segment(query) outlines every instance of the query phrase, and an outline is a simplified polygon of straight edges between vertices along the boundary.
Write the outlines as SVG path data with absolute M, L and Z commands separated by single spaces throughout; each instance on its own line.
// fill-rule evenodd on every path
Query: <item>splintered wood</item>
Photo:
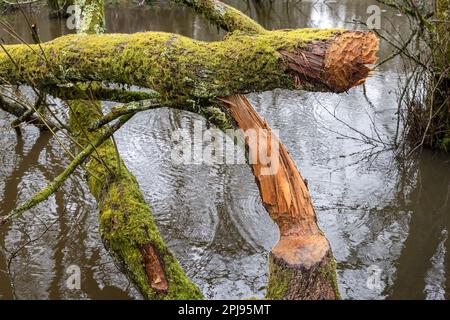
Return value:
M 272 132 L 268 124 L 259 116 L 245 96 L 241 95 L 234 95 L 221 99 L 237 123 L 238 127 L 244 131 L 255 130 L 260 133 L 256 142 L 246 138 L 246 144 L 248 148 L 249 154 L 259 154 L 267 151 L 272 159 L 271 163 L 265 163 L 258 161 L 252 163 L 252 170 L 258 185 L 263 204 L 271 217 L 280 229 L 280 240 L 272 251 L 274 255 L 291 265 L 300 265 L 306 267 L 312 266 L 323 258 L 329 250 L 329 244 L 318 227 L 309 192 L 293 160 L 282 143 Z M 273 143 L 268 143 L 269 138 L 275 140 L 278 144 L 277 148 L 270 147 Z M 278 155 L 269 154 L 277 150 Z

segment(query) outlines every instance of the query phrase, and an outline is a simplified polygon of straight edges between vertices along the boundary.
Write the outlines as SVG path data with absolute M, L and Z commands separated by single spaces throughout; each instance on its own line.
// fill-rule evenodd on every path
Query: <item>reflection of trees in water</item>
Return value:
M 15 208 L 18 202 L 19 191 L 19 184 L 24 178 L 27 173 L 33 168 L 38 166 L 39 156 L 52 135 L 43 132 L 38 138 L 29 152 L 26 155 L 23 149 L 24 141 L 18 135 L 18 139 L 15 150 L 15 154 L 20 158 L 18 165 L 16 165 L 10 174 L 5 180 L 5 188 L 1 199 L 3 199 L 0 209 L 1 214 L 9 212 Z M 0 270 L 4 270 L 8 274 L 8 263 L 10 251 L 6 249 L 4 241 L 9 229 L 2 230 L 1 244 L 2 248 L 5 252 L 5 256 L 0 258 Z M 5 295 L 3 298 L 12 298 L 13 296 L 12 288 L 9 287 L 4 289 L 9 291 L 1 293 Z M 10 282 L 9 275 L 7 275 L 7 278 L 0 280 L 0 283 Z
M 35 242 L 40 241 L 43 236 L 52 229 L 57 229 L 57 240 L 40 244 L 48 246 L 52 256 L 51 260 L 54 264 L 54 275 L 49 285 L 49 298 L 55 298 L 59 297 L 59 285 L 64 282 L 65 276 L 64 251 L 69 241 L 66 236 L 71 230 L 71 226 L 68 220 L 74 219 L 73 215 L 67 216 L 65 209 L 68 200 L 64 198 L 64 192 L 55 192 L 56 213 L 57 219 L 52 223 L 48 224 L 39 218 L 40 211 L 31 220 L 15 222 L 14 230 L 19 231 L 22 239 L 11 248 L 5 241 L 7 236 L 12 227 L 2 230 L 1 237 L 1 244 L 4 255 L 0 256 L 0 270 L 5 271 L 0 273 L 0 284 L 11 283 L 11 286 L 2 285 L 2 298 L 20 297 L 20 292 L 27 280 L 18 280 L 22 276 L 21 269 L 29 266 L 30 254 L 26 248 Z M 1 197 L 2 203 L 0 210 L 1 214 L 9 212 L 19 204 L 20 183 L 26 180 L 26 175 L 37 170 L 42 173 L 46 180 L 52 180 L 56 174 L 52 167 L 39 162 L 39 158 L 43 153 L 48 157 L 53 158 L 52 154 L 55 150 L 50 142 L 51 134 L 47 132 L 42 132 L 34 143 L 29 152 L 24 151 L 24 141 L 19 136 L 14 153 L 20 160 L 5 180 L 5 188 Z M 80 234 L 76 236 L 82 246 L 87 235 Z M 77 186 L 73 184 L 71 194 L 77 194 Z M 18 269 L 15 268 L 16 260 L 19 259 Z M 28 262 L 24 264 L 20 263 L 24 258 Z M 86 214 L 81 219 L 86 220 Z M 84 225 L 85 221 L 79 222 Z M 82 248 L 81 252 L 86 252 Z
M 392 161 L 392 165 L 386 163 L 387 168 L 375 164 L 375 170 L 384 175 L 377 184 L 380 192 L 376 190 L 367 195 L 361 190 L 364 198 L 355 202 L 347 191 L 345 181 L 337 194 L 341 193 L 342 205 L 338 205 L 339 199 L 334 200 L 335 207 L 324 207 L 316 206 L 322 215 L 332 214 L 337 210 L 338 227 L 336 231 L 341 239 L 333 242 L 337 249 L 341 284 L 351 298 L 359 298 L 418 299 L 442 297 L 444 291 L 446 299 L 450 298 L 450 242 L 447 237 L 450 226 L 450 162 L 446 154 L 434 154 L 425 151 L 413 159 L 398 158 Z M 366 287 L 369 267 L 373 265 L 382 269 L 383 290 L 375 291 Z M 363 159 L 361 164 L 355 161 L 350 164 L 356 171 L 358 166 L 363 170 L 360 179 L 364 180 L 368 166 Z M 380 159 L 384 164 L 386 159 Z
M 399 190 L 399 199 L 406 193 L 404 209 L 410 212 L 410 219 L 408 236 L 403 245 L 400 257 L 397 261 L 397 268 L 394 284 L 389 294 L 390 298 L 398 298 L 421 299 L 425 298 L 424 288 L 427 272 L 432 266 L 431 260 L 443 239 L 443 232 L 448 232 L 450 228 L 450 165 L 448 160 L 438 154 L 434 155 L 426 152 L 409 169 L 416 177 L 410 192 L 405 192 L 403 185 Z M 450 258 L 448 252 L 450 247 L 447 239 L 444 265 L 446 276 L 445 290 L 447 299 L 449 298 L 450 282 Z M 436 168 L 443 168 L 437 171 Z
M 446 235 L 450 229 L 450 163 L 444 154 L 434 154 L 425 151 L 415 159 L 396 159 L 395 166 L 389 176 L 396 180 L 392 200 L 386 205 L 369 209 L 369 215 L 364 224 L 370 228 L 369 233 L 365 237 L 363 244 L 352 249 L 352 258 L 358 261 L 344 262 L 345 268 L 351 268 L 355 265 L 365 265 L 371 258 L 366 256 L 375 254 L 375 260 L 379 259 L 370 247 L 382 235 L 381 245 L 391 258 L 387 256 L 378 261 L 384 268 L 384 276 L 388 276 L 388 286 L 383 293 L 388 299 L 423 299 L 428 297 L 425 291 L 431 269 L 438 269 L 440 279 L 435 279 L 438 283 L 434 283 L 433 294 L 439 289 L 445 292 L 445 298 L 449 299 L 450 281 L 450 257 L 448 253 L 450 247 Z M 443 265 L 435 265 L 436 254 L 444 254 Z M 401 247 L 398 256 L 392 250 L 396 251 L 396 243 L 400 243 Z M 388 230 L 395 224 L 400 224 L 395 230 Z M 407 213 L 409 219 L 404 218 Z M 377 249 L 379 244 L 372 248 Z M 406 240 L 400 240 L 406 236 Z

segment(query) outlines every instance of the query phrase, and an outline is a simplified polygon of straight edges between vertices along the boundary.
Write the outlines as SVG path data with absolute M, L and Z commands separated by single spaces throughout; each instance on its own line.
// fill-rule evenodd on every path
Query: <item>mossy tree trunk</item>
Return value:
M 106 247 L 112 254 L 127 275 L 146 299 L 201 299 L 202 295 L 198 287 L 190 281 L 158 232 L 150 207 L 146 203 L 135 178 L 122 161 L 113 141 L 109 139 L 97 148 L 87 165 L 87 178 L 89 189 L 97 201 L 99 210 L 99 227 L 102 240 Z M 75 140 L 83 146 L 87 146 L 100 137 L 106 129 L 102 128 L 93 132 L 86 130 L 103 117 L 101 110 L 101 102 L 90 100 L 90 88 L 86 93 L 86 100 L 75 100 L 67 101 L 70 107 L 70 127 L 73 131 Z M 83 14 L 81 23 L 78 32 L 82 34 L 99 34 L 103 32 L 105 23 L 104 15 L 103 0 L 76 0 L 77 4 L 81 6 Z M 133 116 L 128 115 L 121 118 L 125 121 Z
M 64 18 L 68 16 L 68 12 L 67 11 L 68 7 L 74 3 L 74 0 L 47 0 L 46 2 L 49 9 L 49 17 L 57 19 Z

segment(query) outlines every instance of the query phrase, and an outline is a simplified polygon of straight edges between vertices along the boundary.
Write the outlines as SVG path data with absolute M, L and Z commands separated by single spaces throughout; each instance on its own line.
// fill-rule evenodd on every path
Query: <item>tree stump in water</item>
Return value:
M 252 161 L 252 170 L 258 185 L 263 205 L 279 228 L 280 232 L 280 239 L 269 255 L 269 283 L 266 297 L 272 299 L 339 299 L 334 258 L 328 241 L 318 226 L 315 213 L 309 192 L 293 160 L 280 140 L 275 137 L 267 123 L 262 119 L 249 102 L 243 95 L 235 95 L 221 99 L 240 128 L 245 131 L 252 130 L 257 132 L 257 139 L 252 139 L 246 135 L 246 143 L 250 156 L 258 161 Z M 272 161 L 261 161 L 261 154 L 268 155 Z

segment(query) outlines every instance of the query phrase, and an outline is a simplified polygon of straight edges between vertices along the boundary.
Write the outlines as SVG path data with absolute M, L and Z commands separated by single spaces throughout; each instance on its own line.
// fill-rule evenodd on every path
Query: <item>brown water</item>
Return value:
M 376 144 L 372 146 L 343 136 L 361 138 L 342 121 L 373 137 L 374 125 L 383 140 L 392 140 L 396 127 L 396 91 L 400 68 L 396 59 L 379 69 L 366 83 L 367 100 L 361 87 L 341 95 L 280 91 L 249 95 L 256 108 L 279 133 L 302 173 L 308 180 L 320 225 L 330 241 L 337 259 L 339 284 L 343 297 L 349 299 L 425 298 L 440 299 L 450 297 L 450 269 L 448 232 L 450 225 L 450 157 L 446 154 L 424 152 L 406 160 Z M 244 165 L 201 165 L 177 166 L 170 161 L 171 133 L 180 128 L 193 132 L 194 121 L 203 121 L 199 116 L 184 112 L 162 109 L 142 113 L 132 119 L 116 136 L 121 153 L 128 166 L 137 177 L 146 199 L 153 209 L 160 231 L 188 274 L 201 288 L 207 298 L 225 298 L 262 297 L 267 279 L 267 254 L 278 238 L 277 230 L 263 207 L 250 169 Z M 98 232 L 96 204 L 86 188 L 81 170 L 65 183 L 61 191 L 0 231 L 0 298 L 103 299 L 141 298 L 119 271 L 102 245 Z M 0 214 L 5 214 L 42 187 L 68 164 L 63 150 L 54 138 L 31 127 L 26 128 L 21 139 L 8 127 L 12 117 L 0 111 Z M 351 0 L 342 1 L 264 2 L 258 7 L 251 1 L 229 1 L 269 28 L 320 27 L 354 26 L 344 22 L 366 17 L 367 6 L 375 1 Z M 219 39 L 222 33 L 189 10 L 153 1 L 151 5 L 139 6 L 132 4 L 109 5 L 106 11 L 108 32 L 128 33 L 147 30 L 169 31 L 207 41 Z M 48 21 L 46 11 L 34 8 L 23 9 L 32 22 L 37 22 L 42 40 L 48 40 L 69 32 L 64 21 Z M 389 10 L 383 13 L 382 26 L 390 32 L 406 33 L 408 26 L 404 18 Z M 77 264 L 81 270 L 81 290 L 71 290 L 66 287 L 67 267 Z M 25 39 L 31 41 L 27 25 L 20 12 L 5 17 Z M 388 47 L 382 42 L 380 57 L 389 55 Z M 0 30 L 1 37 L 7 42 L 18 42 Z M 378 286 L 366 285 L 378 273 Z

